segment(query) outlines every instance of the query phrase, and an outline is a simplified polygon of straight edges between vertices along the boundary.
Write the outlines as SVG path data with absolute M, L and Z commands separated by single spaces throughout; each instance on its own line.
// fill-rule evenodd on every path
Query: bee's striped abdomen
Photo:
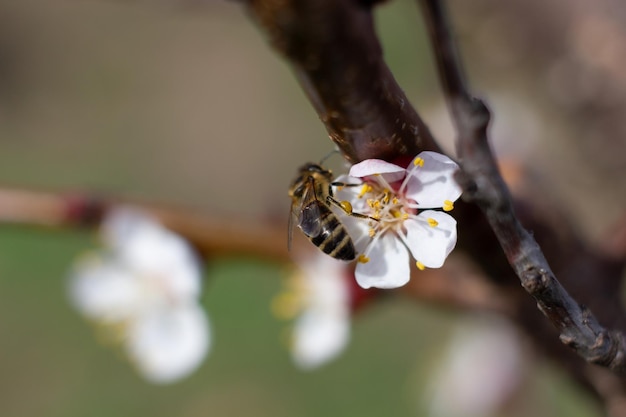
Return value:
M 344 260 L 353 260 L 356 256 L 354 246 L 350 237 L 346 229 L 330 209 L 324 206 L 320 218 L 322 232 L 317 236 L 310 239 L 312 243 L 320 248 L 324 252 L 337 259 Z

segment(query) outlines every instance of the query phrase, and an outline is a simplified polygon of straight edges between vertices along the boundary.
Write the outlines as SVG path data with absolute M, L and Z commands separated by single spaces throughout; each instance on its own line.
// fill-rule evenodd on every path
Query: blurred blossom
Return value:
M 83 258 L 78 261 L 72 273 L 69 290 L 72 303 L 86 318 L 94 322 L 107 338 L 120 345 L 140 374 L 152 383 L 166 383 L 173 382 L 188 375 L 198 367 L 208 352 L 210 345 L 210 331 L 208 318 L 199 303 L 201 288 L 201 269 L 189 245 L 181 238 L 142 214 L 127 210 L 119 210 L 112 213 L 101 227 L 106 246 L 97 253 Z
M 356 249 L 360 253 L 355 273 L 357 281 L 362 288 L 396 288 L 406 284 L 410 277 L 410 255 L 414 258 L 419 269 L 440 267 L 455 246 L 457 238 L 456 223 L 453 217 L 445 213 L 453 209 L 453 203 L 461 196 L 461 190 L 453 177 L 458 168 L 457 164 L 446 156 L 435 152 L 425 151 L 416 156 L 406 169 L 397 165 L 377 159 L 366 160 L 352 166 L 348 176 L 340 176 L 337 180 L 354 186 L 339 187 L 335 197 L 350 202 L 354 211 L 372 217 L 370 221 L 347 216 L 344 222 L 355 242 Z
M 349 270 L 349 264 L 334 259 L 316 250 L 306 258 L 297 263 L 295 272 L 286 279 L 284 291 L 273 300 L 272 308 L 275 315 L 281 319 L 294 319 L 292 331 L 289 340 L 289 346 L 294 363 L 300 368 L 307 370 L 317 368 L 338 356 L 347 346 L 350 335 L 352 296 L 350 287 L 354 280 Z
M 487 320 L 462 322 L 452 337 L 438 367 L 433 376 L 428 390 L 429 416 L 434 417 L 487 417 L 501 414 L 503 408 L 520 387 L 525 375 L 524 369 L 526 365 L 523 339 L 509 322 L 494 317 Z

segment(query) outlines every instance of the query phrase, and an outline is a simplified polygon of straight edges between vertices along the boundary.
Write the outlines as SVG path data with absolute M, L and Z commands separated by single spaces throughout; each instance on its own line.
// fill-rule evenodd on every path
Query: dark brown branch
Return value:
M 249 0 L 249 8 L 253 16 L 267 32 L 274 47 L 289 60 L 296 75 L 332 139 L 349 161 L 354 163 L 369 158 L 392 160 L 403 156 L 411 158 L 422 150 L 439 150 L 426 126 L 411 105 L 382 58 L 382 51 L 374 30 L 370 2 L 361 2 L 353 0 L 287 0 L 281 1 Z
M 477 204 L 485 214 L 509 261 L 527 292 L 533 296 L 542 312 L 560 332 L 561 341 L 572 348 L 588 362 L 608 367 L 621 375 L 626 375 L 626 345 L 623 333 L 619 331 L 610 331 L 601 326 L 589 309 L 578 304 L 561 285 L 552 272 L 537 242 L 522 226 L 515 215 L 509 192 L 500 175 L 488 142 L 487 129 L 490 117 L 489 111 L 482 101 L 471 96 L 464 81 L 464 77 L 442 3 L 437 0 L 421 0 L 428 25 L 446 99 L 456 125 L 458 136 L 457 147 L 464 176 L 460 180 L 465 190 L 464 198 Z

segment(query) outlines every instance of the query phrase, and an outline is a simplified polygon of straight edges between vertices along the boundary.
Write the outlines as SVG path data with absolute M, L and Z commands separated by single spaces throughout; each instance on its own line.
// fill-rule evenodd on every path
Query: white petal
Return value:
M 178 308 L 157 310 L 151 312 L 139 318 L 128 330 L 127 351 L 129 356 L 140 372 L 145 378 L 154 383 L 170 383 L 186 376 L 195 370 L 201 363 L 208 352 L 210 345 L 210 336 L 209 321 L 200 305 L 192 303 Z
M 349 340 L 350 326 L 349 313 L 315 310 L 309 310 L 300 316 L 295 324 L 293 338 L 292 357 L 296 365 L 303 369 L 312 369 L 322 365 L 338 356 L 345 348 Z
M 419 154 L 416 158 L 421 158 L 425 161 L 422 167 L 413 163 L 410 164 L 406 180 L 406 197 L 416 201 L 420 208 L 438 208 L 443 207 L 444 200 L 456 201 L 460 196 L 462 191 L 454 179 L 454 174 L 458 169 L 458 165 L 447 156 L 434 152 L 426 151 Z
M 404 285 L 408 282 L 410 277 L 409 256 L 406 246 L 401 241 L 394 233 L 388 232 L 370 244 L 367 249 L 367 255 L 370 260 L 366 263 L 357 263 L 355 275 L 358 284 L 365 289 L 372 287 L 381 288 L 396 288 Z
M 388 183 L 396 182 L 403 179 L 406 174 L 406 170 L 400 166 L 378 159 L 368 159 L 354 165 L 350 168 L 349 175 L 353 177 L 363 178 L 379 174 L 383 176 Z
M 69 286 L 70 298 L 77 309 L 86 316 L 94 320 L 111 323 L 127 319 L 135 314 L 137 310 L 142 308 L 141 298 L 141 288 L 137 280 L 124 269 L 101 258 L 93 257 L 84 260 L 76 267 L 71 276 Z
M 456 222 L 453 217 L 445 213 L 437 211 L 428 210 L 422 212 L 415 218 L 407 219 L 404 223 L 407 233 L 406 238 L 408 246 L 414 258 L 425 266 L 431 268 L 438 268 L 442 266 L 446 258 L 454 248 L 457 240 Z M 429 226 L 427 222 L 427 218 L 431 218 L 438 222 L 438 225 L 434 227 Z
M 201 274 L 200 267 L 189 245 L 181 238 L 147 217 L 131 212 L 125 211 L 119 214 L 114 214 L 110 221 L 106 222 L 103 228 L 104 234 L 108 236 L 119 262 L 135 274 L 139 276 L 149 277 L 158 282 L 154 284 L 161 287 L 170 299 L 184 300 L 197 298 L 200 294 L 201 282 Z

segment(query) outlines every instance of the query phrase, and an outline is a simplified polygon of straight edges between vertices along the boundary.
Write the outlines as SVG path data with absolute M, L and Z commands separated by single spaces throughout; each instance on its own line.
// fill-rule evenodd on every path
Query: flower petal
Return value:
M 388 232 L 372 242 L 367 248 L 367 255 L 370 260 L 366 263 L 357 263 L 355 274 L 357 282 L 361 287 L 366 289 L 371 287 L 382 288 L 396 288 L 404 285 L 408 282 L 410 277 L 409 254 L 406 247 L 398 237 L 394 233 Z
M 423 161 L 423 165 L 411 163 L 409 167 L 406 181 L 406 196 L 410 199 L 415 200 L 420 208 L 438 208 L 443 207 L 445 200 L 456 201 L 460 196 L 462 191 L 454 179 L 454 173 L 459 169 L 457 164 L 446 156 L 435 152 L 427 151 L 423 151 L 415 158 L 421 158 Z
M 169 298 L 179 300 L 193 299 L 199 297 L 202 279 L 199 264 L 190 246 L 181 238 L 147 216 L 135 211 L 127 210 L 120 210 L 113 213 L 103 226 L 103 233 L 110 243 L 119 263 L 137 275 L 150 276 L 164 289 Z
M 83 314 L 93 320 L 109 323 L 113 323 L 125 320 L 135 314 L 137 310 L 142 308 L 142 289 L 135 277 L 119 266 L 99 257 L 90 257 L 82 260 L 73 271 L 69 284 L 70 298 L 75 307 Z
M 406 174 L 406 170 L 400 166 L 378 159 L 368 159 L 354 165 L 350 168 L 349 175 L 353 177 L 362 178 L 368 177 L 380 174 L 389 184 L 400 180 L 404 178 Z
M 209 321 L 200 305 L 191 303 L 177 308 L 154 310 L 144 315 L 131 325 L 128 330 L 127 351 L 131 360 L 137 367 L 142 376 L 154 383 L 170 383 L 186 376 L 195 370 L 201 363 L 208 352 L 210 345 L 210 338 Z
M 414 258 L 425 266 L 431 268 L 438 268 L 442 266 L 446 258 L 455 247 L 457 238 L 456 221 L 453 217 L 445 213 L 437 211 L 428 210 L 422 212 L 415 218 L 407 219 L 404 223 L 407 232 L 406 237 L 406 241 L 410 251 Z M 438 223 L 436 227 L 431 227 L 428 223 L 429 218 L 433 219 Z
M 298 319 L 295 324 L 293 336 L 292 357 L 296 365 L 303 369 L 312 369 L 322 365 L 338 356 L 346 346 L 349 340 L 350 330 L 349 312 L 345 311 L 313 309 L 305 311 Z

